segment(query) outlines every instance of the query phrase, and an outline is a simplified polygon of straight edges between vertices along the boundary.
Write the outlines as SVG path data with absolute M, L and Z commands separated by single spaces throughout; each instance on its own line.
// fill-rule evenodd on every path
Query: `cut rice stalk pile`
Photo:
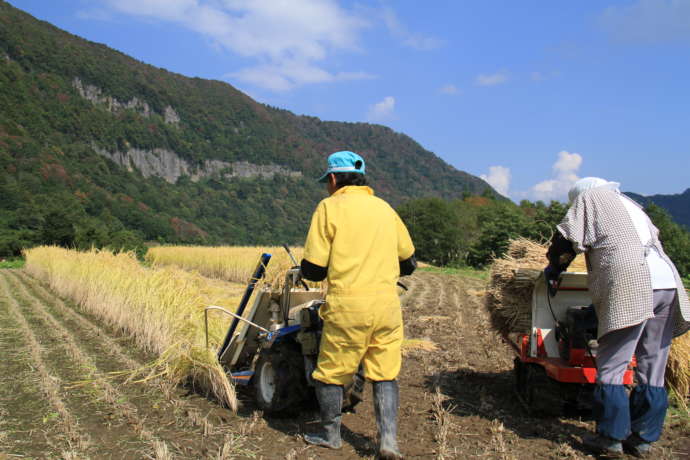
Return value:
M 213 395 L 222 403 L 235 410 L 237 405 L 234 389 L 216 358 L 215 351 L 224 337 L 229 321 L 226 316 L 209 315 L 209 349 L 206 348 L 203 310 L 205 306 L 213 304 L 236 309 L 245 286 L 210 279 L 176 268 L 150 269 L 139 264 L 134 254 L 94 250 L 82 252 L 55 247 L 43 246 L 25 251 L 27 272 L 49 284 L 56 293 L 71 300 L 109 325 L 127 331 L 141 348 L 159 357 L 155 362 L 137 372 L 143 377 L 161 376 L 174 383 L 190 382 Z
M 495 327 L 503 333 L 526 333 L 530 331 L 531 325 L 531 300 L 534 283 L 548 262 L 546 255 L 548 246 L 523 238 L 519 238 L 511 241 L 504 257 L 499 259 L 495 259 L 491 267 L 490 283 L 487 292 L 486 301 Z M 587 272 L 583 256 L 579 255 L 570 265 L 568 270 L 574 272 Z
M 487 291 L 486 304 L 491 316 L 494 327 L 503 334 L 516 333 L 529 333 L 531 329 L 531 301 L 534 282 L 548 263 L 545 255 L 548 247 L 527 239 L 521 238 L 511 241 L 506 255 L 502 258 L 494 260 L 491 269 L 490 283 Z M 676 393 L 681 404 L 685 406 L 690 393 L 690 332 L 673 341 L 666 371 L 667 386 Z M 567 269 L 571 272 L 587 272 L 584 256 L 579 254 Z

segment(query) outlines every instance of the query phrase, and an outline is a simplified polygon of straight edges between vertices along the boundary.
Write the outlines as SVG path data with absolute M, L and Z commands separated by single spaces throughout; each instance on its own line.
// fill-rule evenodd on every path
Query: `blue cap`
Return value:
M 356 173 L 365 174 L 365 163 L 362 157 L 355 153 L 350 151 L 341 151 L 331 154 L 328 158 L 328 170 L 319 178 L 318 182 L 326 182 L 328 175 L 332 173 Z

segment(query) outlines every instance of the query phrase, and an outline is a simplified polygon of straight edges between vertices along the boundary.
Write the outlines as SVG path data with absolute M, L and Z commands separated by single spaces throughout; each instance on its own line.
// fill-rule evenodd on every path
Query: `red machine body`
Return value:
M 548 357 L 544 348 L 541 330 L 537 329 L 537 333 L 538 341 L 542 342 L 537 344 L 538 353 L 536 357 L 529 356 L 529 337 L 526 333 L 519 337 L 520 354 L 519 359 L 524 363 L 532 363 L 543 367 L 548 377 L 558 382 L 584 384 L 594 384 L 596 381 L 596 376 L 597 372 L 594 358 L 588 354 L 587 350 L 576 348 L 570 350 L 570 358 L 566 360 L 560 357 Z M 625 373 L 623 383 L 625 385 L 633 385 L 634 372 L 633 368 L 637 365 L 634 357 Z
M 515 362 L 516 385 L 518 394 L 528 410 L 558 415 L 566 405 L 581 407 L 591 406 L 591 394 L 597 377 L 596 360 L 597 339 L 596 326 L 596 315 L 587 286 L 587 273 L 576 273 L 566 272 L 561 275 L 558 289 L 555 295 L 550 295 L 543 273 L 536 279 L 532 297 L 531 331 L 518 337 Z M 625 373 L 623 384 L 633 385 L 636 362 L 633 358 Z

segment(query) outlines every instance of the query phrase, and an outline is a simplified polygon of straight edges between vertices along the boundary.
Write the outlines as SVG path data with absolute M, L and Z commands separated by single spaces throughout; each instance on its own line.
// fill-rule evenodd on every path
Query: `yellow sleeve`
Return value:
M 323 200 L 317 207 L 313 215 L 307 237 L 304 250 L 303 258 L 316 265 L 323 267 L 327 267 L 329 262 L 332 240 L 332 236 L 329 231 L 327 217 L 326 207 Z
M 398 244 L 398 259 L 402 261 L 408 259 L 414 254 L 415 250 L 410 236 L 408 231 L 406 227 L 396 212 L 395 214 L 396 224 L 397 228 Z

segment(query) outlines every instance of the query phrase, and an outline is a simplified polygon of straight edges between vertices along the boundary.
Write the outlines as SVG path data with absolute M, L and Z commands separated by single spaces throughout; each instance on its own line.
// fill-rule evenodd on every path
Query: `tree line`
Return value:
M 504 255 L 510 240 L 523 237 L 544 243 L 548 242 L 567 211 L 567 205 L 553 200 L 548 204 L 540 201 L 532 202 L 524 200 L 518 204 L 486 196 L 468 196 L 461 199 L 447 200 L 439 198 L 423 198 L 411 200 L 396 209 L 410 231 L 420 260 L 439 266 L 464 266 L 483 268 L 490 264 L 494 258 Z M 660 239 L 666 251 L 683 277 L 690 276 L 690 231 L 675 222 L 665 210 L 650 202 L 645 210 L 660 232 Z

